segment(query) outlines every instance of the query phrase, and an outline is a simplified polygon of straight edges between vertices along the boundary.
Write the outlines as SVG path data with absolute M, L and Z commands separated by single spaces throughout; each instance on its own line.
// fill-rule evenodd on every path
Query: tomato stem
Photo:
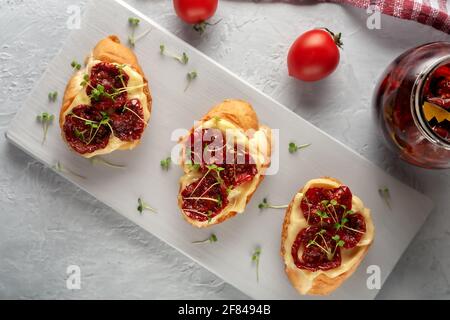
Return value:
M 336 45 L 341 49 L 343 49 L 343 43 L 341 37 L 342 37 L 342 33 L 341 32 L 337 33 L 335 33 L 329 29 L 328 28 L 324 28 L 332 37 Z
M 221 22 L 222 19 L 219 19 L 219 20 L 213 23 L 211 23 L 207 21 L 203 21 L 199 23 L 197 23 L 193 25 L 193 29 L 201 34 L 203 34 L 206 29 L 207 26 L 214 26 Z

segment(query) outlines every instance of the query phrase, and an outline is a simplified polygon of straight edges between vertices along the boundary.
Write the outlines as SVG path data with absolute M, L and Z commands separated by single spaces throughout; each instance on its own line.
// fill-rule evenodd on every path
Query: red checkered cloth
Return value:
M 420 23 L 431 26 L 446 33 L 450 33 L 450 17 L 448 13 L 450 8 L 450 1 L 444 0 L 319 0 L 325 2 L 332 2 L 346 4 L 362 8 L 367 8 L 370 6 L 376 6 L 382 13 L 403 19 L 414 20 Z

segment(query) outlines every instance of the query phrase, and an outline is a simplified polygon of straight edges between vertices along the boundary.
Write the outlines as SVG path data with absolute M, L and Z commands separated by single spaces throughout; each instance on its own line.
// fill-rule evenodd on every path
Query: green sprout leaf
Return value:
M 138 198 L 138 202 L 137 211 L 141 214 L 146 210 L 156 213 L 157 212 L 156 209 L 155 209 L 147 204 L 142 198 Z
M 71 63 L 71 67 L 75 70 L 80 70 L 81 68 L 81 64 L 79 63 L 75 60 L 74 59 Z
M 171 159 L 172 158 L 168 157 L 167 158 L 160 161 L 161 168 L 166 171 L 168 171 L 170 167 L 171 163 Z
M 54 92 L 49 92 L 48 97 L 49 101 L 51 102 L 55 102 L 57 98 L 58 94 L 56 91 L 52 91 Z
M 192 81 L 197 78 L 198 75 L 196 71 L 192 71 L 188 73 L 187 74 L 187 84 L 184 90 L 186 92 L 188 89 Z
M 256 248 L 252 255 L 251 260 L 255 263 L 256 267 L 256 277 L 258 283 L 259 281 L 259 267 L 261 252 L 261 248 L 259 247 L 257 248 Z
M 384 188 L 379 188 L 378 191 L 380 196 L 385 202 L 389 209 L 391 209 L 390 200 L 391 200 L 390 193 L 389 189 L 386 187 L 382 187 Z
M 140 19 L 135 17 L 129 17 L 128 21 L 131 27 L 137 27 L 139 25 L 140 21 Z
M 135 17 L 129 17 L 128 21 L 132 31 L 131 35 L 128 38 L 128 42 L 131 47 L 134 47 L 136 43 L 135 32 L 135 31 L 138 26 L 141 20 Z
M 261 210 L 270 208 L 275 209 L 284 209 L 288 207 L 288 205 L 273 205 L 268 202 L 267 198 L 263 198 L 262 202 L 258 204 L 258 208 L 261 209 Z
M 214 234 L 211 234 L 208 238 L 204 240 L 197 241 L 191 242 L 195 244 L 209 243 L 213 243 L 218 241 L 218 240 L 217 236 L 213 233 Z
M 85 87 L 87 84 L 88 86 L 89 80 L 89 76 L 88 74 L 84 74 L 83 76 L 83 80 L 80 84 L 80 86 Z
M 299 150 L 309 147 L 311 144 L 312 143 L 304 144 L 297 146 L 296 143 L 292 142 L 290 142 L 288 147 L 289 153 L 293 154 L 297 152 Z
M 43 137 L 42 144 L 44 144 L 46 140 L 47 135 L 50 124 L 52 123 L 54 119 L 54 115 L 46 112 L 43 112 L 37 116 L 37 120 L 42 124 L 43 130 Z
M 161 55 L 164 55 L 174 59 L 178 61 L 182 64 L 186 65 L 189 61 L 189 56 L 184 52 L 180 55 L 182 56 L 174 54 L 167 50 L 165 44 L 160 44 L 160 51 Z

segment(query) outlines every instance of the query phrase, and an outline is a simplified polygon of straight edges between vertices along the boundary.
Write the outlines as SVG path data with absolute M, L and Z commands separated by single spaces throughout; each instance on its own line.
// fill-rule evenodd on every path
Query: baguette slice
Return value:
M 182 147 L 181 158 L 180 164 L 183 169 L 185 174 L 180 178 L 180 185 L 178 197 L 178 204 L 184 218 L 188 222 L 195 227 L 202 228 L 211 226 L 222 222 L 244 211 L 246 205 L 250 200 L 259 185 L 264 178 L 264 174 L 266 170 L 270 165 L 270 160 L 272 149 L 272 134 L 271 129 L 264 125 L 260 125 L 256 114 L 251 105 L 245 101 L 228 99 L 217 105 L 210 110 L 189 132 L 186 136 L 180 139 L 180 143 Z M 185 187 L 190 183 L 198 181 L 202 178 L 202 174 L 192 170 L 192 167 L 185 163 L 186 147 L 186 143 L 194 130 L 206 127 L 220 129 L 224 127 L 231 127 L 240 132 L 250 141 L 260 141 L 264 144 L 258 157 L 260 159 L 258 172 L 251 181 L 238 185 L 235 190 L 230 192 L 228 198 L 230 202 L 219 214 L 208 220 L 203 221 L 190 217 L 183 209 L 183 200 L 182 193 Z M 209 126 L 214 121 L 221 123 L 216 126 Z
M 293 242 L 299 231 L 305 227 L 306 220 L 303 216 L 300 206 L 300 202 L 303 194 L 311 187 L 334 188 L 344 185 L 339 181 L 329 177 L 323 178 L 310 180 L 305 186 L 300 189 L 287 208 L 282 229 L 281 254 L 285 264 L 285 270 L 289 279 L 294 287 L 300 294 L 317 295 L 327 295 L 338 288 L 346 279 L 350 277 L 364 258 L 373 242 L 374 236 L 374 227 L 369 209 L 364 207 L 364 205 L 360 199 L 354 195 L 352 199 L 353 210 L 360 212 L 364 217 L 366 225 L 366 232 L 355 248 L 351 249 L 346 249 L 342 248 L 341 253 L 342 261 L 340 266 L 334 269 L 324 271 L 320 270 L 316 271 L 311 271 L 299 268 L 294 264 L 291 251 Z
M 136 80 L 143 84 L 139 88 L 127 89 L 127 93 L 133 92 L 134 95 L 141 97 L 140 101 L 144 114 L 143 121 L 146 127 L 150 118 L 152 107 L 152 99 L 147 80 L 134 52 L 122 44 L 117 36 L 111 35 L 100 41 L 86 59 L 85 64 L 87 66 L 74 73 L 66 87 L 60 112 L 59 119 L 63 140 L 68 144 L 64 130 L 64 126 L 67 114 L 81 101 L 85 102 L 90 101 L 85 92 L 86 88 L 80 84 L 83 80 L 83 74 L 90 74 L 90 68 L 94 65 L 101 62 L 105 62 L 118 65 L 125 65 L 131 73 L 132 72 Z M 139 143 L 140 139 L 129 141 L 123 141 L 112 135 L 111 138 L 105 148 L 98 149 L 94 152 L 80 153 L 72 148 L 71 149 L 87 159 L 97 155 L 107 154 L 117 150 L 130 150 L 136 147 Z

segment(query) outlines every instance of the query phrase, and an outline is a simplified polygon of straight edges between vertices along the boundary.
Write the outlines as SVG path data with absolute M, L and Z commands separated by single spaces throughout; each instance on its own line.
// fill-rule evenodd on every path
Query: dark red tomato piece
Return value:
M 312 271 L 323 270 L 329 270 L 337 267 L 341 265 L 341 257 L 340 248 L 332 238 L 333 234 L 332 230 L 315 226 L 314 226 L 303 229 L 299 232 L 291 248 L 291 253 L 295 264 L 298 268 Z M 299 252 L 301 249 L 301 258 L 299 258 Z
M 220 163 L 224 162 L 226 149 L 225 144 L 225 138 L 221 130 L 212 128 L 206 129 L 197 129 L 191 134 L 186 144 L 186 161 L 190 161 L 194 164 L 200 164 L 203 169 L 207 164 Z
M 331 74 L 337 67 L 340 59 L 339 46 L 343 45 L 340 41 L 340 34 L 333 35 L 330 31 L 322 29 L 315 29 L 306 32 L 296 39 L 289 51 L 287 61 L 289 75 L 298 79 L 305 81 L 316 81 L 324 78 Z
M 87 95 L 91 96 L 93 90 L 99 86 L 103 86 L 105 93 L 114 95 L 112 96 L 101 95 L 101 97 L 91 98 L 91 103 L 96 109 L 104 111 L 104 110 L 120 108 L 127 102 L 127 91 L 121 92 L 127 85 L 129 80 L 129 76 L 115 65 L 105 62 L 101 62 L 92 67 L 88 85 L 86 89 Z
M 123 141 L 132 141 L 140 139 L 145 129 L 146 123 L 144 119 L 144 112 L 139 100 L 137 99 L 131 99 L 121 108 L 115 110 L 115 112 L 111 114 L 110 118 L 111 120 L 111 126 L 116 137 Z
M 220 175 L 227 187 L 231 186 L 235 187 L 245 182 L 252 180 L 257 173 L 257 168 L 253 159 L 247 151 L 243 147 L 236 144 L 230 145 L 226 140 L 225 136 L 220 129 L 200 129 L 193 132 L 190 137 L 186 146 L 188 156 L 189 160 L 193 163 L 200 164 L 202 172 L 208 172 L 208 166 L 213 164 L 224 169 L 220 171 Z
M 182 199 L 182 208 L 184 213 L 191 218 L 200 221 L 206 221 L 212 218 L 221 212 L 224 207 L 228 204 L 226 187 L 219 181 L 217 174 L 214 171 L 204 175 L 200 179 L 186 187 L 181 193 Z
M 213 16 L 217 9 L 218 5 L 218 0 L 174 0 L 173 3 L 175 11 L 178 17 L 188 24 L 197 24 L 205 21 Z
M 339 234 L 340 239 L 344 241 L 344 248 L 349 249 L 355 247 L 359 242 L 365 233 L 366 231 L 366 225 L 364 217 L 359 213 L 348 214 L 345 218 L 349 221 L 342 224 L 342 225 L 337 232 L 338 236 Z
M 339 186 L 341 187 L 331 189 L 314 187 L 308 189 L 302 199 L 300 206 L 303 214 L 309 225 L 324 225 L 337 223 L 341 220 L 344 213 L 352 208 L 352 194 L 350 190 L 347 186 Z
M 225 168 L 220 173 L 227 186 L 237 187 L 238 186 L 253 179 L 257 173 L 257 167 L 251 155 L 245 150 L 239 148 L 235 145 L 233 149 L 231 147 L 227 151 L 226 159 L 226 163 L 218 166 Z
M 96 127 L 104 117 L 98 110 L 86 105 L 80 105 L 72 109 L 72 112 L 65 117 L 65 122 L 63 128 L 64 135 L 68 143 L 72 149 L 81 154 L 91 153 L 97 150 L 105 148 L 108 144 L 111 132 L 107 125 L 101 125 Z M 91 125 L 86 124 L 91 122 Z

